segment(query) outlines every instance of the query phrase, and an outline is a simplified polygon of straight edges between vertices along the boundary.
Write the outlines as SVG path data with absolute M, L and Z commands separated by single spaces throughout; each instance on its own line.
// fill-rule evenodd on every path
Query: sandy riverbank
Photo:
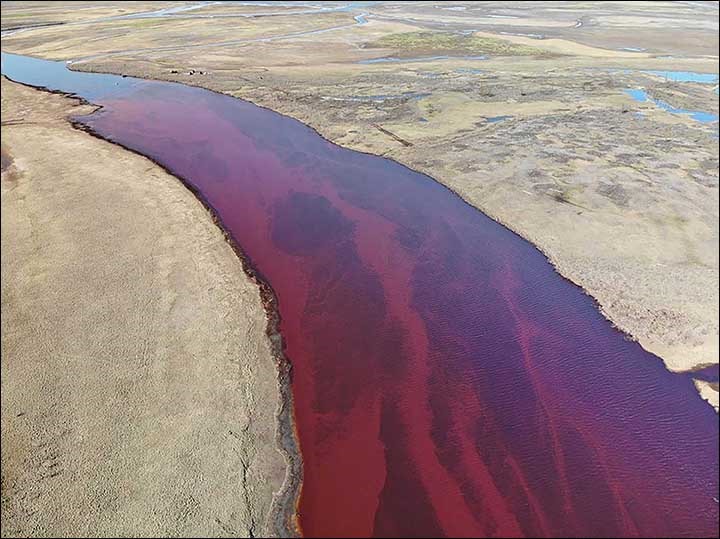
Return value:
M 203 206 L 180 182 L 146 159 L 72 128 L 65 116 L 93 110 L 72 100 L 3 81 L 2 89 L 2 536 L 132 535 L 137 536 L 261 536 L 269 533 L 273 495 L 285 480 L 286 464 L 276 445 L 276 416 L 279 400 L 276 367 L 266 330 L 267 320 L 256 284 L 244 274 L 242 264 Z

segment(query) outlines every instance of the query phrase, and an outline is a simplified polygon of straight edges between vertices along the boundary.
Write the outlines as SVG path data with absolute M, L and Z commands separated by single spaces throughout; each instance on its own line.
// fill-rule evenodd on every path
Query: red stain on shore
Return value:
M 718 421 L 712 409 L 698 398 L 690 379 L 667 372 L 659 361 L 614 330 L 582 291 L 559 276 L 538 250 L 427 177 L 389 161 L 339 148 L 299 123 L 253 105 L 207 91 L 168 84 L 146 83 L 120 97 L 93 99 L 106 108 L 80 120 L 101 135 L 153 158 L 191 183 L 217 212 L 226 228 L 277 294 L 286 352 L 292 363 L 296 423 L 305 471 L 298 515 L 304 534 L 311 537 L 550 536 L 718 536 Z

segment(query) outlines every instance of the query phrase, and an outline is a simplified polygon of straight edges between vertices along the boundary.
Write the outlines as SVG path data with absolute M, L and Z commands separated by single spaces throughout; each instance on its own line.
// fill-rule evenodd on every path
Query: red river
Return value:
M 297 513 L 302 532 L 308 537 L 509 537 L 718 536 L 718 419 L 711 407 L 700 399 L 689 377 L 667 372 L 661 361 L 614 329 L 584 292 L 558 275 L 538 249 L 490 219 L 432 179 L 389 160 L 340 148 L 299 122 L 231 97 L 182 85 L 70 72 L 61 64 L 3 54 L 3 73 L 18 81 L 81 95 L 104 108 L 79 121 L 101 136 L 152 158 L 189 184 L 217 214 L 226 230 L 277 296 L 286 356 L 291 361 L 295 419 L 304 475 Z

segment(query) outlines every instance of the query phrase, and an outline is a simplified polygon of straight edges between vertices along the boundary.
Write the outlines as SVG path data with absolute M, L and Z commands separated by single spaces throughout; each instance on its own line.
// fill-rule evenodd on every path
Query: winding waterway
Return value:
M 99 135 L 152 158 L 178 175 L 214 209 L 229 234 L 276 293 L 286 354 L 293 366 L 292 388 L 304 478 L 297 516 L 307 536 L 718 536 L 718 419 L 712 408 L 700 399 L 688 377 L 670 374 L 656 358 L 612 328 L 589 296 L 557 274 L 539 250 L 472 207 L 439 183 L 392 161 L 340 148 L 297 121 L 231 97 L 179 84 L 67 71 L 63 64 L 3 54 L 2 73 L 19 82 L 77 94 L 104 108 L 77 121 Z

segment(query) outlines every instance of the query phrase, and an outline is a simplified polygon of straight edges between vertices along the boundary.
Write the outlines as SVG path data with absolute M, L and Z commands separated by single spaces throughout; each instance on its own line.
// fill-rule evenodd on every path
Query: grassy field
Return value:
M 377 40 L 367 44 L 367 48 L 390 48 L 402 53 L 416 55 L 421 53 L 479 55 L 486 54 L 500 56 L 535 56 L 547 55 L 547 51 L 534 47 L 516 44 L 503 39 L 483 37 L 470 34 L 464 34 L 445 32 L 405 32 L 383 36 Z

